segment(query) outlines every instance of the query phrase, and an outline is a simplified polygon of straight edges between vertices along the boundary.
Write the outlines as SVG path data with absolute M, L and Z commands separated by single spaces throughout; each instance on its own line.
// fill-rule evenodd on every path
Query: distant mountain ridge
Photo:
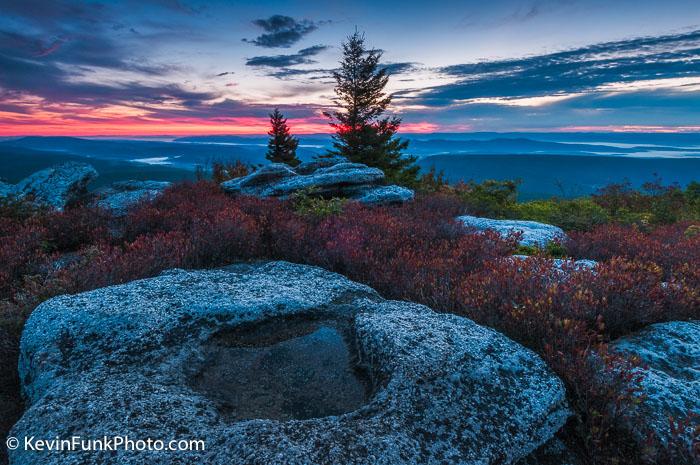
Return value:
M 591 134 L 481 133 L 437 134 L 404 134 L 410 141 L 408 153 L 418 155 L 421 169 L 426 170 L 433 166 L 443 170 L 450 181 L 519 178 L 523 180 L 521 191 L 525 198 L 586 195 L 607 184 L 629 179 L 635 186 L 649 180 L 657 173 L 667 182 L 686 183 L 700 175 L 700 134 Z M 207 166 L 216 161 L 239 161 L 254 165 L 265 164 L 267 135 L 220 135 L 184 137 L 166 141 L 67 137 L 23 137 L 0 141 L 0 161 L 3 167 L 2 178 L 17 180 L 37 170 L 62 161 L 88 161 L 104 174 L 97 182 L 102 183 L 105 175 L 114 180 L 134 178 L 172 181 L 193 178 L 195 166 Z M 304 161 L 326 152 L 332 141 L 329 134 L 300 135 L 299 155 Z M 684 145 L 672 145 L 674 140 Z

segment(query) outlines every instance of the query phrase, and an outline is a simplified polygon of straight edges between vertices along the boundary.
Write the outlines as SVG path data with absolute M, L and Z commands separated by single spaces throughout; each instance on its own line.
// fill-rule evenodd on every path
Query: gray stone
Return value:
M 11 188 L 11 194 L 20 199 L 30 197 L 36 204 L 53 208 L 57 210 L 63 210 L 68 204 L 78 200 L 87 194 L 87 184 L 97 177 L 98 173 L 91 165 L 78 162 L 66 162 L 66 163 L 39 171 L 22 180 Z
M 543 258 L 552 264 L 553 268 L 559 271 L 563 271 L 571 269 L 576 270 L 594 270 L 598 264 L 595 260 L 585 259 L 575 260 L 569 259 Z M 540 257 L 533 257 L 526 255 L 517 254 L 512 256 L 514 259 L 521 260 L 526 260 L 530 258 L 539 259 L 544 259 Z
M 161 194 L 164 190 L 173 184 L 165 181 L 147 181 L 127 180 L 113 183 L 111 186 L 98 192 L 98 198 L 96 205 L 102 208 L 109 210 L 116 216 L 121 216 L 125 215 L 130 207 L 144 200 L 152 200 Z
M 343 158 L 332 158 L 303 163 L 296 168 L 281 164 L 270 164 L 247 176 L 223 182 L 221 186 L 227 193 L 268 197 L 286 198 L 297 193 L 304 192 L 310 195 L 325 197 L 339 197 L 355 199 L 371 205 L 397 203 L 413 199 L 413 191 L 399 186 L 382 186 L 385 176 L 381 170 L 357 163 L 351 163 Z
M 229 180 L 221 183 L 221 187 L 226 191 L 230 193 L 238 193 L 246 195 L 262 195 L 262 191 L 269 185 L 287 178 L 298 176 L 289 165 L 278 163 L 274 163 L 262 167 L 249 175 Z
M 348 186 L 365 185 L 381 182 L 384 178 L 384 174 L 381 170 L 364 165 L 351 163 L 345 163 L 319 169 L 308 175 L 300 175 L 288 178 L 276 184 L 271 185 L 261 192 L 262 197 L 273 196 L 284 197 L 296 192 L 311 190 L 319 195 L 332 195 L 343 196 L 343 189 Z
M 669 415 L 678 420 L 686 419 L 690 414 L 698 415 L 700 411 L 700 321 L 674 322 L 654 324 L 636 333 L 613 341 L 610 346 L 613 351 L 627 355 L 639 357 L 644 367 L 638 369 L 644 376 L 642 383 L 644 400 L 633 413 L 628 425 L 634 434 L 640 431 L 632 425 L 645 425 L 651 428 L 663 442 L 669 439 Z M 700 417 L 695 417 L 695 427 L 700 427 Z M 645 437 L 638 437 L 640 442 L 644 442 Z M 692 439 L 688 433 L 688 444 Z
M 53 453 L 9 451 L 11 464 L 162 464 L 185 463 L 230 464 L 512 464 L 549 440 L 568 418 L 564 387 L 536 354 L 494 331 L 456 315 L 440 314 L 418 304 L 384 300 L 372 289 L 316 267 L 272 262 L 201 271 L 172 270 L 157 277 L 74 295 L 59 296 L 42 303 L 29 317 L 22 337 L 19 369 L 28 409 L 10 433 L 19 437 L 54 438 L 126 435 L 133 439 L 204 439 L 207 445 L 204 452 L 106 452 Z M 331 388 L 345 384 L 351 392 Z
M 350 162 L 346 158 L 338 156 L 336 157 L 324 158 L 320 158 L 310 161 L 299 164 L 295 169 L 297 173 L 302 175 L 309 174 L 321 168 L 332 166 L 337 164 Z
M 520 245 L 529 246 L 544 247 L 550 242 L 557 239 L 562 240 L 566 238 L 564 231 L 559 227 L 547 224 L 532 221 L 518 220 L 499 220 L 465 215 L 456 218 L 466 226 L 480 231 L 487 230 L 492 230 L 497 232 L 504 237 L 517 232 L 521 232 Z
M 389 186 L 381 186 L 365 190 L 364 192 L 354 198 L 356 200 L 364 204 L 371 205 L 378 205 L 402 203 L 413 200 L 415 194 L 413 190 L 403 187 L 395 185 L 391 185 Z
M 13 194 L 14 190 L 14 186 L 11 184 L 6 183 L 2 181 L 0 181 L 0 197 L 6 197 Z
M 546 443 L 524 459 L 518 461 L 517 465 L 583 465 L 584 462 L 558 438 L 554 438 Z

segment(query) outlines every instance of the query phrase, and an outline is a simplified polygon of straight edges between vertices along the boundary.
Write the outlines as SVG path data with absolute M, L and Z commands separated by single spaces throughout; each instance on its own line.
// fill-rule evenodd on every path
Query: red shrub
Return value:
M 60 214 L 38 213 L 28 219 L 0 218 L 0 293 L 13 299 L 12 306 L 29 308 L 51 294 L 80 291 L 155 275 L 172 267 L 213 267 L 248 259 L 279 259 L 321 266 L 372 286 L 387 298 L 410 299 L 443 311 L 459 313 L 498 330 L 540 353 L 565 383 L 577 414 L 574 423 L 578 445 L 594 463 L 633 463 L 644 458 L 627 449 L 627 440 L 616 429 L 619 419 L 635 402 L 637 380 L 629 362 L 606 353 L 606 342 L 652 323 L 677 319 L 700 319 L 700 236 L 685 235 L 688 224 L 667 225 L 647 232 L 633 227 L 604 225 L 587 232 L 572 233 L 566 247 L 573 256 L 603 261 L 594 271 L 554 270 L 550 262 L 543 258 L 518 261 L 508 258 L 516 248 L 516 238 L 503 239 L 494 233 L 470 234 L 452 218 L 463 212 L 457 197 L 441 194 L 422 196 L 407 205 L 369 208 L 355 203 L 346 203 L 341 213 L 318 218 L 296 214 L 290 202 L 246 197 L 230 198 L 213 183 L 203 182 L 178 184 L 152 202 L 142 202 L 121 219 L 104 217 L 83 207 Z M 76 262 L 61 271 L 52 270 L 47 249 L 62 251 L 79 250 Z M 123 233 L 123 237 L 109 239 L 106 226 Z
M 62 212 L 52 212 L 41 218 L 41 223 L 46 230 L 45 239 L 45 247 L 52 251 L 67 252 L 76 250 L 84 245 L 103 241 L 109 235 L 108 229 L 109 213 L 101 209 L 84 207 L 79 207 L 68 209 Z

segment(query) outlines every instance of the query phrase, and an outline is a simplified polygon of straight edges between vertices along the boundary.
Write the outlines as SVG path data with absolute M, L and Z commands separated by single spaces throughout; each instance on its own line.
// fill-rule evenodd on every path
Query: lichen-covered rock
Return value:
M 116 216 L 124 216 L 127 212 L 128 208 L 143 200 L 150 200 L 154 199 L 173 183 L 165 181 L 149 181 L 127 180 L 113 183 L 111 186 L 98 192 L 98 200 L 95 204 L 102 208 L 109 210 Z
M 285 179 L 260 191 L 262 196 L 273 196 L 284 197 L 299 191 L 312 190 L 319 195 L 335 195 L 342 196 L 345 188 L 349 186 L 362 186 L 377 183 L 384 179 L 384 173 L 378 169 L 355 163 L 343 163 L 319 169 L 308 175 L 299 175 Z
M 415 194 L 413 190 L 401 186 L 393 185 L 388 186 L 381 186 L 366 190 L 359 195 L 355 197 L 355 200 L 368 205 L 397 204 L 413 200 Z
M 517 465 L 583 465 L 583 461 L 575 454 L 558 438 L 554 438 L 546 443 L 531 454 L 525 458 L 517 462 Z
M 11 194 L 20 199 L 28 197 L 38 204 L 59 210 L 63 210 L 67 204 L 78 200 L 86 194 L 88 183 L 98 176 L 97 172 L 90 164 L 75 162 L 66 162 L 66 163 L 39 171 L 22 180 L 11 188 Z
M 611 350 L 627 355 L 639 357 L 644 367 L 640 369 L 644 377 L 642 383 L 644 400 L 632 414 L 629 425 L 633 434 L 640 433 L 636 425 L 644 425 L 651 428 L 663 442 L 669 439 L 669 415 L 678 420 L 684 420 L 692 414 L 696 415 L 700 414 L 700 321 L 675 322 L 654 324 L 632 335 L 620 338 L 611 344 Z M 696 427 L 700 427 L 700 417 L 696 416 L 693 420 Z M 644 442 L 645 437 L 639 437 L 640 442 Z M 691 439 L 688 433 L 688 444 Z
M 6 197 L 10 195 L 14 192 L 14 186 L 11 184 L 0 181 L 0 197 Z
M 563 386 L 536 354 L 494 331 L 461 317 L 438 313 L 418 304 L 384 300 L 372 289 L 316 267 L 273 262 L 202 271 L 173 270 L 160 276 L 79 294 L 56 297 L 39 305 L 28 320 L 21 341 L 20 374 L 28 409 L 10 433 L 16 437 L 61 438 L 79 435 L 85 438 L 122 435 L 135 439 L 204 439 L 205 451 L 170 451 L 62 452 L 10 451 L 11 464 L 161 464 L 184 463 L 239 464 L 511 464 L 524 457 L 551 438 L 569 416 Z M 323 381 L 323 370 L 333 370 L 347 348 L 350 369 L 365 373 L 368 392 L 359 405 L 346 409 L 361 398 L 318 399 L 320 403 L 345 409 L 323 416 L 316 411 L 317 389 L 302 390 L 295 380 Z M 317 325 L 323 320 L 335 321 L 325 329 L 296 334 L 296 328 Z M 336 360 L 329 365 L 314 366 L 299 352 L 307 349 L 315 360 Z M 343 338 L 334 337 L 332 328 L 343 326 Z M 226 391 L 233 382 L 243 398 Z M 294 397 L 285 403 L 279 391 Z M 335 344 L 329 352 L 321 347 L 328 342 Z
M 532 221 L 518 220 L 499 220 L 465 215 L 456 218 L 467 227 L 482 231 L 485 230 L 492 230 L 497 232 L 504 237 L 514 233 L 521 233 L 519 245 L 543 247 L 553 240 L 561 240 L 566 237 L 564 231 L 560 228 L 556 226 Z
M 304 163 L 295 168 L 282 164 L 270 164 L 246 176 L 223 182 L 221 186 L 227 193 L 236 194 L 285 198 L 300 192 L 323 197 L 342 197 L 354 199 L 363 203 L 374 205 L 402 202 L 413 199 L 413 191 L 397 186 L 382 186 L 385 176 L 381 170 L 357 163 L 351 163 L 343 158 L 330 158 Z
M 553 268 L 559 271 L 563 271 L 572 269 L 577 271 L 580 270 L 591 270 L 595 269 L 598 263 L 594 260 L 586 259 L 575 260 L 569 259 L 545 258 L 544 259 L 551 263 Z M 521 260 L 526 260 L 532 258 L 540 260 L 544 258 L 538 257 L 533 257 L 517 254 L 512 256 L 514 259 Z
M 285 164 L 278 163 L 274 163 L 262 167 L 249 175 L 222 182 L 221 187 L 227 192 L 236 194 L 253 195 L 263 196 L 263 190 L 270 185 L 287 178 L 297 176 L 291 167 Z
M 333 157 L 323 158 L 318 158 L 310 161 L 301 163 L 294 169 L 296 173 L 304 175 L 309 174 L 319 169 L 331 166 L 342 163 L 347 163 L 350 161 L 344 157 L 338 156 Z

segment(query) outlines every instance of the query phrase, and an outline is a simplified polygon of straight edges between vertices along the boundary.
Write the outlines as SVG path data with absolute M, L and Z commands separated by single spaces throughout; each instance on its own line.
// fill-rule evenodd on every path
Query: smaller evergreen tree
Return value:
M 270 136 L 266 158 L 274 163 L 284 163 L 294 167 L 300 164 L 300 160 L 296 156 L 296 151 L 298 144 L 298 139 L 290 134 L 290 130 L 287 124 L 287 121 L 277 107 L 270 115 L 270 120 L 271 128 L 268 134 Z

